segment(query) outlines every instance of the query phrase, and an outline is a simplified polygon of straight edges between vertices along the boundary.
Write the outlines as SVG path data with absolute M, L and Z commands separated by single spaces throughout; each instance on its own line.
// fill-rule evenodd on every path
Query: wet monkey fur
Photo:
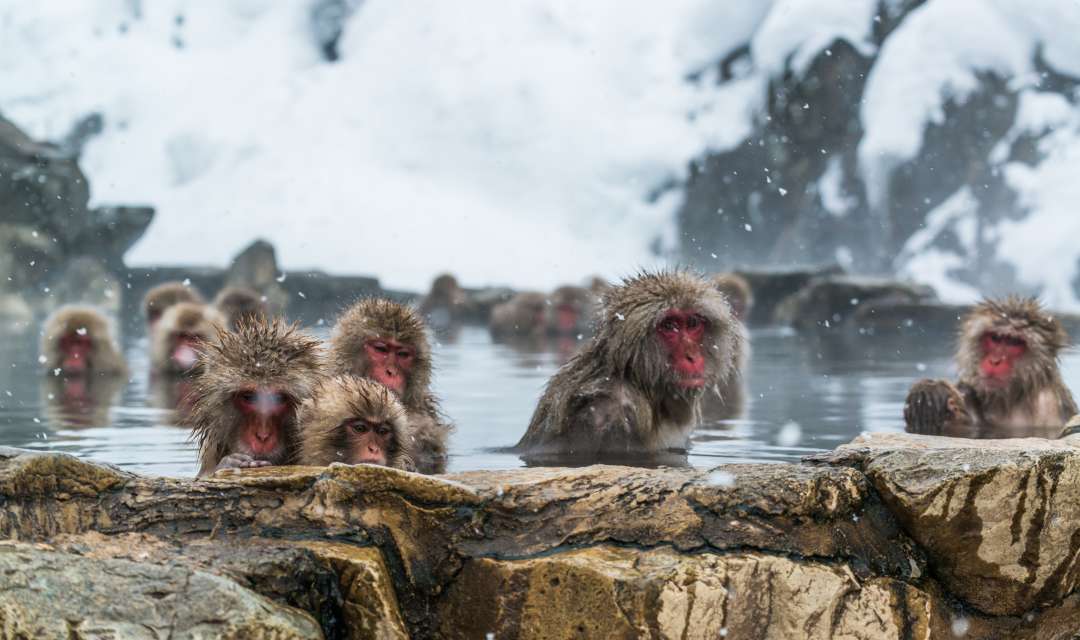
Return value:
M 295 463 L 298 454 L 299 431 L 296 413 L 301 404 L 313 395 L 323 379 L 320 342 L 279 319 L 269 321 L 255 319 L 249 322 L 243 320 L 235 330 L 221 330 L 215 339 L 202 343 L 199 350 L 199 365 L 193 382 L 192 407 L 185 420 L 199 446 L 200 464 L 199 476 L 203 477 L 223 468 L 265 466 Z

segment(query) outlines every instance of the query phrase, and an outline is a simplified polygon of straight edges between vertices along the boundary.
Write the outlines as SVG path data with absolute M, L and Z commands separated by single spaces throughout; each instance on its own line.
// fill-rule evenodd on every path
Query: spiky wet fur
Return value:
M 313 397 L 303 403 L 298 414 L 301 430 L 299 464 L 322 466 L 335 462 L 346 462 L 348 441 L 348 421 L 361 419 L 377 424 L 389 424 L 394 431 L 393 448 L 387 451 L 388 466 L 404 470 L 415 470 L 412 455 L 413 438 L 405 409 L 394 393 L 384 386 L 374 381 L 353 376 L 336 376 L 320 386 Z
M 706 280 L 684 271 L 667 271 L 655 273 L 642 272 L 605 292 L 595 337 L 551 378 L 530 422 L 528 430 L 517 446 L 520 450 L 551 452 L 633 452 L 685 447 L 689 433 L 700 417 L 701 392 L 727 382 L 736 372 L 736 362 L 744 339 L 724 297 Z M 704 389 L 683 389 L 670 367 L 668 352 L 656 335 L 656 326 L 671 309 L 693 310 L 709 320 L 704 339 L 706 365 Z
M 183 302 L 200 303 L 205 303 L 203 296 L 195 289 L 180 282 L 173 281 L 160 284 L 152 288 L 144 295 L 143 302 L 144 315 L 149 316 L 151 311 L 155 310 L 163 312 L 173 305 Z
M 197 336 L 204 342 L 211 340 L 215 334 L 217 328 L 227 326 L 226 318 L 214 308 L 201 303 L 187 302 L 180 302 L 168 308 L 162 316 L 151 338 L 151 361 L 155 370 L 162 373 L 179 374 L 184 372 L 175 365 L 170 356 L 174 341 L 174 336 L 181 332 Z
M 243 320 L 235 330 L 219 329 L 215 338 L 201 344 L 196 376 L 193 382 L 193 406 L 185 422 L 192 430 L 192 437 L 200 449 L 201 476 L 212 471 L 221 459 L 230 454 L 242 417 L 232 401 L 236 394 L 252 387 L 268 387 L 282 390 L 294 410 L 304 401 L 312 396 L 323 377 L 321 370 L 323 366 L 319 340 L 300 332 L 296 324 L 288 325 L 280 318 L 270 321 L 263 319 Z M 294 411 L 285 425 L 286 464 L 295 460 L 298 444 L 298 425 Z
M 41 343 L 41 352 L 46 358 L 45 366 L 51 375 L 53 370 L 60 367 L 63 357 L 59 348 L 60 339 L 81 329 L 85 329 L 87 334 L 92 340 L 92 348 L 89 358 L 91 365 L 89 373 L 96 375 L 126 375 L 127 370 L 125 362 L 120 350 L 116 343 L 110 322 L 102 313 L 91 307 L 67 306 L 59 309 L 48 318 L 44 325 Z
M 1018 407 L 1034 410 L 1038 393 L 1044 390 L 1052 390 L 1059 396 L 1062 424 L 1077 412 L 1075 401 L 1063 382 L 1059 369 L 1059 353 L 1069 345 L 1069 336 L 1060 322 L 1046 311 L 1036 299 L 1015 296 L 985 300 L 970 311 L 961 322 L 959 344 L 956 358 L 961 385 L 970 387 L 982 414 L 988 419 L 995 415 L 1000 415 Z M 982 382 L 979 366 L 982 359 L 981 337 L 990 331 L 1023 339 L 1028 349 L 1016 364 L 1010 384 L 1004 389 L 990 388 Z

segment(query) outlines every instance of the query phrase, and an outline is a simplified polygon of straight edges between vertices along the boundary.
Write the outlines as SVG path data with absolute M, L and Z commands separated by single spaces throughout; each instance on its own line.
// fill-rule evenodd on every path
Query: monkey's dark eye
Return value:
M 256 400 L 256 395 L 254 391 L 243 391 L 237 396 L 240 401 L 246 404 L 254 404 Z
M 675 320 L 671 319 L 666 319 L 661 322 L 659 329 L 665 332 L 675 332 L 679 330 L 678 324 Z
M 357 433 L 362 434 L 367 433 L 369 429 L 369 425 L 365 422 L 361 420 L 358 420 L 351 423 L 351 428 Z
M 995 344 L 1000 344 L 1002 341 L 1002 336 L 999 336 L 1001 335 L 995 333 L 991 333 L 989 336 L 991 342 Z
M 373 343 L 373 347 L 377 352 L 382 353 L 389 353 L 389 349 L 386 344 L 382 343 Z
M 389 434 L 390 430 L 389 426 L 384 423 L 379 425 L 375 426 L 375 433 L 380 436 L 385 436 Z
M 697 315 L 690 315 L 686 321 L 686 325 L 688 329 L 695 329 L 703 326 L 707 324 L 707 320 L 703 316 Z
M 397 357 L 401 359 L 408 359 L 412 357 L 412 352 L 408 350 L 401 350 L 397 352 Z

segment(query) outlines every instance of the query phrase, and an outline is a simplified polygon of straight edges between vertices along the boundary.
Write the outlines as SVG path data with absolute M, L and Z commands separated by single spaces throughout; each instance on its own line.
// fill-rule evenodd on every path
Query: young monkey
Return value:
M 286 325 L 280 318 L 270 322 L 260 319 L 242 322 L 234 331 L 220 329 L 216 340 L 201 343 L 198 356 L 200 365 L 193 383 L 192 407 L 185 419 L 200 450 L 200 478 L 226 468 L 244 468 L 295 463 L 299 444 L 299 432 L 296 414 L 301 403 L 311 397 L 322 380 L 319 341 L 298 331 L 296 325 Z
M 1059 352 L 1068 345 L 1068 335 L 1058 320 L 1047 313 L 1035 299 L 1012 296 L 1001 300 L 985 300 L 963 318 L 956 358 L 960 376 L 956 385 L 944 380 L 921 380 L 912 387 L 905 402 L 904 415 L 908 432 L 936 435 L 982 437 L 1018 437 L 1055 434 L 1077 411 L 1076 403 L 1062 379 L 1058 365 Z
M 62 375 L 66 377 L 83 376 L 122 376 L 126 374 L 126 367 L 123 357 L 112 336 L 108 320 L 94 308 L 73 306 L 60 308 L 45 323 L 42 338 L 41 349 L 45 366 L 51 375 Z
M 302 427 L 299 464 L 321 466 L 337 462 L 353 465 L 364 463 L 391 467 L 411 471 L 415 470 L 412 454 L 414 440 L 411 434 L 405 409 L 393 392 L 383 385 L 368 379 L 349 376 L 338 376 L 324 383 L 311 399 L 304 402 L 298 413 L 298 420 Z
M 426 473 L 439 473 L 445 470 L 447 459 L 447 441 L 453 427 L 440 411 L 438 399 L 430 389 L 432 370 L 432 354 L 425 323 L 415 309 L 390 300 L 370 298 L 359 301 L 347 309 L 338 320 L 331 335 L 329 360 L 331 373 L 335 375 L 349 375 L 371 379 L 382 384 L 394 392 L 406 409 L 412 436 L 416 438 L 412 458 L 419 472 Z

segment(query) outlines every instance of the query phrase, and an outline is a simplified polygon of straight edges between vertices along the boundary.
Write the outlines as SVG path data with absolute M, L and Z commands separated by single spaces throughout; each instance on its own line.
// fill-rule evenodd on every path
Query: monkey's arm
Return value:
M 641 423 L 633 402 L 619 393 L 605 392 L 593 395 L 580 396 L 572 401 L 569 409 L 567 431 L 571 438 L 574 450 L 579 451 L 610 452 L 615 453 L 639 451 L 646 445 L 642 436 Z
M 907 432 L 928 435 L 961 435 L 973 426 L 973 420 L 963 397 L 957 387 L 947 381 L 923 379 L 913 385 L 906 399 L 904 407 L 904 417 Z

